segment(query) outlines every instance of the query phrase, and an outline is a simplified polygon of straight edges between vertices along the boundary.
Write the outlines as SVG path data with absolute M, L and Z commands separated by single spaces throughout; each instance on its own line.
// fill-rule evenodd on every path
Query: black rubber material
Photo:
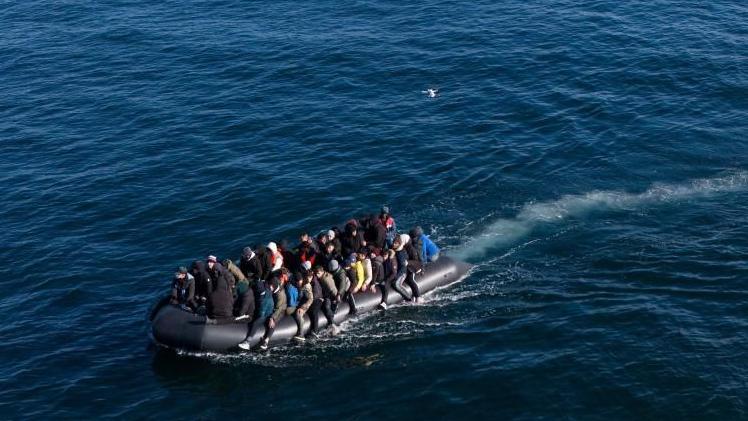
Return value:
M 152 337 L 157 344 L 172 348 L 196 351 L 224 352 L 236 348 L 248 335 L 251 346 L 257 346 L 265 333 L 264 321 L 257 321 L 252 324 L 238 322 L 222 324 L 206 324 L 206 317 L 184 310 L 177 306 L 159 303 L 161 306 L 154 309 L 152 317 Z M 415 280 L 422 294 L 441 286 L 451 284 L 466 275 L 472 265 L 442 255 L 438 261 L 426 265 L 421 273 L 416 275 Z M 286 316 L 277 324 L 270 343 L 275 344 L 290 341 L 297 332 L 297 325 L 292 317 Z M 356 294 L 355 298 L 358 315 L 378 308 L 381 301 L 381 291 Z M 342 302 L 337 309 L 333 320 L 338 324 L 350 317 L 348 303 Z M 388 304 L 394 304 L 403 300 L 402 296 L 390 288 L 388 292 Z M 327 326 L 327 321 L 320 310 L 318 319 L 320 330 Z M 303 333 L 307 333 L 310 326 L 309 315 L 305 315 Z M 404 283 L 404 288 L 410 293 L 408 286 Z

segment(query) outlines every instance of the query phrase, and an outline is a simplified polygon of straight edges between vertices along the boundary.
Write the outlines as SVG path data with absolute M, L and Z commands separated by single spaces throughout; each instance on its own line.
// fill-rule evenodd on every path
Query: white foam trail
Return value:
M 509 245 L 528 234 L 538 225 L 564 221 L 570 217 L 579 217 L 593 211 L 630 209 L 636 207 L 647 206 L 694 197 L 703 196 L 713 193 L 742 190 L 748 187 L 748 171 L 737 171 L 721 177 L 695 180 L 686 184 L 654 184 L 644 192 L 636 194 L 612 191 L 596 191 L 581 195 L 566 195 L 555 201 L 526 204 L 514 218 L 500 219 L 492 223 L 480 234 L 455 250 L 453 254 L 459 258 L 466 259 L 481 257 L 490 249 Z

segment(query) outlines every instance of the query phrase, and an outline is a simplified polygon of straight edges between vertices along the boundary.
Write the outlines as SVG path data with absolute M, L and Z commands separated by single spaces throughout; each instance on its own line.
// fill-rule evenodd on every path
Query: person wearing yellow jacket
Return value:
M 348 276 L 351 281 L 350 293 L 354 294 L 359 292 L 365 284 L 366 278 L 364 263 L 358 260 L 357 253 L 351 253 L 349 257 L 345 262 L 345 268 L 348 273 Z

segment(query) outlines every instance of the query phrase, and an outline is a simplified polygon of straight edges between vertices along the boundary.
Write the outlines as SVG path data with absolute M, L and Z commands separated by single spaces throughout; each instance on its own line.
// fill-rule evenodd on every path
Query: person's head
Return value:
M 389 216 L 390 212 L 389 207 L 385 205 L 381 207 L 381 214 L 379 214 L 383 217 L 385 217 Z
M 356 235 L 357 231 L 357 227 L 356 225 L 352 223 L 348 223 L 345 227 L 346 233 L 348 233 L 350 235 Z
M 314 272 L 312 270 L 308 270 L 303 272 L 303 278 L 305 283 L 307 283 L 311 282 L 314 276 Z
M 278 279 L 284 284 L 289 281 L 290 273 L 287 268 L 281 268 L 278 275 Z
M 333 259 L 328 264 L 328 270 L 330 273 L 334 273 L 338 271 L 340 267 L 340 266 L 337 260 Z
M 368 248 L 364 247 L 357 251 L 356 253 L 356 257 L 358 261 L 363 261 L 367 258 L 369 253 Z
M 300 235 L 300 242 L 305 243 L 309 243 L 311 240 L 308 234 L 308 233 L 305 232 Z
M 335 251 L 335 246 L 332 242 L 328 242 L 326 245 L 326 250 L 329 255 Z
M 217 261 L 217 259 L 215 256 L 211 255 L 207 257 L 207 266 L 209 269 L 213 269 Z
M 315 275 L 319 278 L 319 277 L 323 276 L 323 275 L 325 271 L 322 265 L 316 265 L 313 270 Z
M 278 249 L 277 244 L 274 242 L 269 242 L 267 246 L 267 248 L 270 252 L 274 254 L 277 253 Z
M 415 238 L 416 239 L 420 237 L 423 233 L 423 231 L 421 227 L 419 226 L 415 226 L 410 230 L 409 234 L 411 238 Z
M 294 272 L 292 279 L 290 280 L 293 285 L 297 287 L 299 287 L 302 285 L 303 279 L 301 272 L 296 271 L 298 272 Z
M 324 232 L 320 232 L 317 236 L 317 241 L 321 244 L 325 244 L 328 242 L 328 238 L 326 233 Z
M 269 282 L 269 286 L 273 293 L 274 293 L 278 292 L 281 287 L 283 283 L 279 277 L 275 278 L 272 278 Z
M 336 236 L 336 235 L 335 231 L 331 229 L 332 230 L 328 230 L 326 234 L 327 240 L 328 242 L 334 240 L 334 239 Z
M 246 248 L 245 246 L 242 252 L 242 256 L 248 258 L 252 256 L 253 252 L 252 248 L 248 246 Z

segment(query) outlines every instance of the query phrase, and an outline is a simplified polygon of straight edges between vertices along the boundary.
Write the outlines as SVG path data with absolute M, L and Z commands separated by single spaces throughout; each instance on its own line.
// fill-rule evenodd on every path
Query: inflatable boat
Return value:
M 265 331 L 263 320 L 258 320 L 253 323 L 229 320 L 219 323 L 207 317 L 168 303 L 168 301 L 161 301 L 152 313 L 151 337 L 156 344 L 164 347 L 193 351 L 225 352 L 238 349 L 238 344 L 248 339 L 251 346 L 255 347 L 260 343 Z M 455 282 L 465 276 L 472 265 L 442 255 L 436 262 L 426 264 L 421 272 L 414 277 L 421 294 Z M 297 325 L 292 317 L 286 316 L 277 324 L 269 345 L 288 342 L 296 335 Z M 382 299 L 381 290 L 376 292 L 368 292 L 356 294 L 357 315 L 377 309 Z M 335 324 L 339 324 L 350 317 L 350 310 L 347 303 L 343 302 L 337 307 L 334 317 Z M 387 305 L 391 305 L 402 301 L 404 297 L 389 288 Z M 310 327 L 309 315 L 304 315 L 303 334 L 307 333 Z M 320 314 L 318 318 L 320 328 L 327 327 L 327 320 Z M 406 283 L 404 288 L 410 291 Z

